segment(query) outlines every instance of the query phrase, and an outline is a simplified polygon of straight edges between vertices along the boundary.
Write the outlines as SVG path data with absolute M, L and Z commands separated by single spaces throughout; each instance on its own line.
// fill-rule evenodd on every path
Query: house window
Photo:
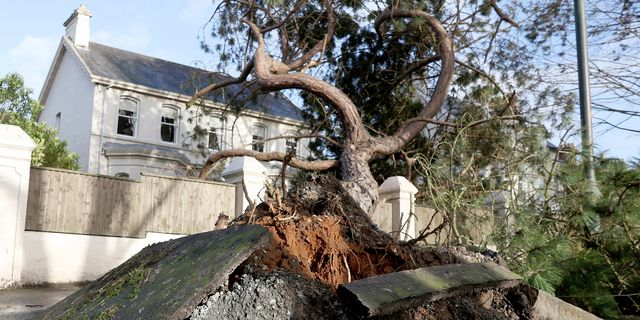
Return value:
M 216 129 L 214 128 L 210 128 L 208 132 L 207 141 L 208 139 L 207 145 L 209 150 L 220 150 L 220 146 L 219 137 Z
M 133 99 L 123 98 L 119 109 L 118 114 L 117 134 L 129 136 L 135 136 L 136 132 L 137 108 L 137 101 L 131 100 Z
M 287 138 L 285 142 L 285 153 L 288 154 L 292 153 L 295 157 L 297 154 L 298 147 L 298 143 L 297 139 L 293 138 Z
M 58 112 L 55 117 L 56 117 L 55 126 L 56 131 L 59 132 L 60 132 L 61 116 L 61 112 Z
M 214 150 L 218 151 L 221 150 L 224 142 L 224 119 L 215 117 L 210 117 L 208 126 L 209 126 L 206 137 L 207 141 L 206 145 L 209 150 Z
M 266 127 L 265 127 L 261 125 L 254 125 L 252 129 L 252 150 L 260 152 L 265 152 L 265 142 L 257 142 L 264 140 L 266 135 Z
M 175 143 L 177 134 L 178 124 L 177 117 L 178 119 L 178 110 L 174 108 L 170 107 L 163 107 L 162 109 L 160 129 L 161 140 L 164 142 Z

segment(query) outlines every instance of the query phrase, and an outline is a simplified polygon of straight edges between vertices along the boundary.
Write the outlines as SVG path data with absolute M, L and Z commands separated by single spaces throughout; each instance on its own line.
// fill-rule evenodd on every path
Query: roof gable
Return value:
M 176 63 L 123 50 L 91 42 L 88 49 L 78 48 L 77 52 L 88 67 L 93 75 L 126 82 L 161 90 L 190 96 L 194 94 L 196 90 L 205 86 L 211 82 L 226 79 L 228 76 Z M 286 98 L 278 94 L 262 94 L 252 98 L 248 90 L 243 90 L 244 84 L 235 84 L 215 93 L 210 99 L 218 103 L 226 104 L 230 102 L 236 102 L 232 105 L 246 107 L 251 110 L 265 113 L 270 115 L 302 121 L 301 111 Z

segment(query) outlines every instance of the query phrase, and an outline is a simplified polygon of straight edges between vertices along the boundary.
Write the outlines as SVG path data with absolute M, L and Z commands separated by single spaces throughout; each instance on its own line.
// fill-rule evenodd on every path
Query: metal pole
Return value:
M 584 0 L 574 0 L 574 7 L 576 31 L 577 56 L 578 60 L 579 94 L 581 120 L 582 142 L 582 154 L 585 173 L 589 186 L 590 200 L 594 205 L 600 196 L 595 175 L 593 160 L 592 116 L 591 111 L 589 74 L 589 64 L 587 46 L 587 39 L 585 21 L 585 17 Z M 595 221 L 595 226 L 597 229 L 600 221 Z

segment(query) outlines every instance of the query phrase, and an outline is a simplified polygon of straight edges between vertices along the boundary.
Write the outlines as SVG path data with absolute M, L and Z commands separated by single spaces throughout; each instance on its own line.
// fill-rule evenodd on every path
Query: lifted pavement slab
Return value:
M 121 319 L 183 319 L 189 316 L 198 304 L 205 298 L 227 282 L 230 274 L 254 252 L 270 242 L 268 230 L 255 224 L 192 235 L 150 246 L 107 274 L 54 306 L 45 313 L 43 319 L 57 319 L 61 318 L 76 319 L 116 318 Z
M 584 310 L 562 300 L 542 291 L 538 291 L 538 295 L 533 309 L 532 318 L 535 320 L 595 320 L 600 318 Z
M 476 263 L 472 264 L 452 264 L 404 271 L 371 277 L 338 286 L 337 293 L 343 304 L 351 306 L 353 312 L 361 316 L 368 317 L 379 315 L 387 315 L 397 311 L 415 307 L 429 301 L 441 299 L 468 292 L 477 290 L 495 288 L 509 288 L 520 284 L 522 277 L 494 263 Z

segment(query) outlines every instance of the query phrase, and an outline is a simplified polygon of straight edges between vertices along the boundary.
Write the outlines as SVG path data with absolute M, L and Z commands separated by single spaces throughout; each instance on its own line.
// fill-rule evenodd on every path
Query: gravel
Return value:
M 190 318 L 195 320 L 216 319 L 255 319 L 259 320 L 274 319 L 346 319 L 337 303 L 333 294 L 323 285 L 316 281 L 309 280 L 285 271 L 280 271 L 255 277 L 251 275 L 246 274 L 241 277 L 240 281 L 233 283 L 231 290 L 219 291 L 210 296 L 196 308 Z

